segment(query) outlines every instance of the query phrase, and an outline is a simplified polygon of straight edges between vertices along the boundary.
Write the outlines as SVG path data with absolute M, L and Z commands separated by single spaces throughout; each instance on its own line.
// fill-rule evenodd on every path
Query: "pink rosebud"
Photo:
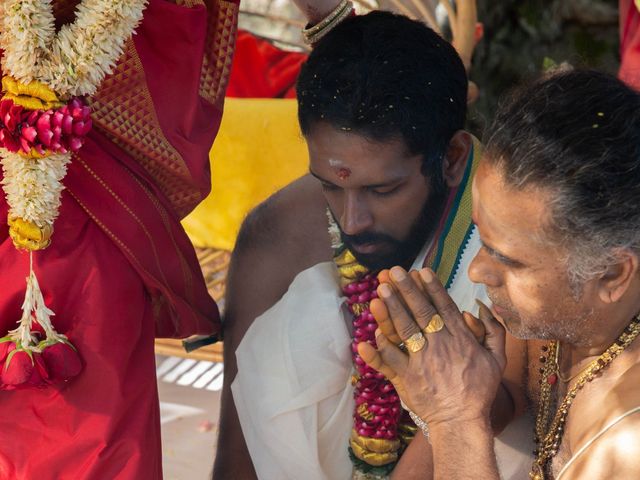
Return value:
M 23 126 L 21 133 L 22 137 L 26 139 L 27 141 L 31 143 L 35 140 L 37 136 L 37 129 L 31 126 L 25 126 L 24 128 Z
M 85 125 L 83 121 L 79 121 L 73 124 L 73 134 L 77 136 L 82 136 L 84 129 Z
M 6 360 L 0 377 L 3 384 L 15 386 L 26 383 L 30 379 L 34 369 L 34 362 L 30 355 L 24 350 L 12 351 Z
M 343 292 L 346 296 L 350 296 L 356 293 L 357 289 L 355 284 L 352 283 L 347 285 L 343 288 Z
M 82 369 L 82 364 L 78 353 L 69 345 L 63 342 L 59 342 L 52 345 L 45 347 L 42 352 L 42 357 L 46 363 L 49 373 L 51 381 L 55 382 L 62 381 L 66 381 L 78 375 Z
M 48 147 L 51 145 L 52 140 L 54 136 L 53 132 L 49 129 L 44 130 L 46 129 L 40 130 L 39 128 L 38 133 L 38 137 L 42 144 Z
M 70 140 L 69 145 L 69 149 L 72 151 L 76 152 L 80 150 L 83 144 L 83 140 L 81 138 L 77 137 L 72 137 Z
M 72 133 L 72 129 L 73 119 L 71 115 L 64 115 L 61 126 L 62 132 L 62 133 L 67 134 L 67 135 Z
M 61 127 L 63 118 L 64 118 L 64 114 L 60 111 L 57 111 L 53 114 L 51 122 L 52 127 Z
M 30 378 L 25 382 L 24 387 L 40 387 L 45 386 L 48 382 L 49 378 L 49 374 L 46 365 L 44 361 L 39 353 L 34 353 L 33 355 L 34 367 L 31 374 Z
M 49 130 L 51 127 L 51 121 L 52 117 L 51 113 L 47 112 L 44 112 L 38 119 L 36 123 L 36 127 L 40 130 Z
M 4 362 L 6 358 L 11 351 L 15 350 L 16 346 L 14 342 L 9 339 L 5 340 L 0 343 L 0 363 Z
M 32 125 L 36 122 L 38 117 L 40 113 L 41 112 L 37 110 L 33 110 L 28 114 L 26 119 L 26 123 Z
M 9 111 L 13 103 L 11 100 L 3 100 L 1 101 L 0 102 L 0 118 L 3 119 Z
M 31 150 L 31 146 L 27 139 L 21 136 L 20 141 L 21 148 L 25 153 L 29 153 Z
M 87 135 L 90 131 L 92 128 L 92 121 L 89 117 L 85 122 L 85 127 L 83 133 L 83 135 Z
M 5 148 L 11 152 L 16 153 L 20 149 L 20 145 L 15 140 L 7 129 L 2 129 L 1 134 L 2 138 L 1 139 L 2 144 Z
M 357 303 L 365 303 L 369 301 L 370 300 L 370 296 L 368 292 L 364 291 L 358 296 Z
M 13 106 L 6 114 L 3 118 L 3 122 L 10 131 L 15 131 L 17 126 L 20 121 L 19 114 L 18 110 L 17 114 Z

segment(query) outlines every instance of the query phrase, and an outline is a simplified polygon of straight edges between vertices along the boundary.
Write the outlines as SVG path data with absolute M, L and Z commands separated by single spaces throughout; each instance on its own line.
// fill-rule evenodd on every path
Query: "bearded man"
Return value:
M 386 379 L 367 369 L 355 352 L 355 341 L 372 336 L 375 326 L 368 305 L 375 292 L 375 280 L 370 273 L 394 265 L 433 266 L 462 310 L 476 310 L 475 299 L 484 297 L 484 290 L 468 281 L 465 274 L 466 266 L 480 245 L 470 219 L 470 182 L 477 163 L 471 136 L 463 130 L 466 106 L 467 82 L 464 66 L 452 46 L 422 24 L 390 13 L 377 12 L 346 20 L 317 43 L 298 80 L 299 121 L 310 155 L 310 174 L 283 189 L 251 213 L 241 229 L 228 278 L 225 330 L 225 386 L 223 392 L 220 434 L 214 478 L 319 479 L 384 478 L 393 469 L 411 436 L 413 423 L 402 416 L 398 396 Z M 515 345 L 505 386 L 495 409 L 501 417 L 511 417 L 524 403 L 512 387 L 520 381 L 521 354 Z M 505 445 L 514 471 L 504 470 L 506 478 L 517 475 L 521 453 Z M 327 228 L 334 233 L 333 253 Z
M 614 77 L 588 70 L 560 74 L 518 91 L 499 112 L 473 187 L 473 214 L 483 245 L 469 268 L 470 278 L 486 285 L 499 323 L 491 317 L 483 319 L 487 334 L 481 346 L 466 327 L 457 308 L 429 269 L 421 272 L 428 296 L 399 268 L 392 269 L 389 278 L 398 294 L 384 284 L 378 290 L 387 308 L 380 308 L 379 320 L 387 332 L 391 321 L 402 340 L 418 334 L 438 312 L 447 328 L 426 335 L 426 347 L 406 355 L 381 334 L 377 337 L 379 352 L 364 343 L 358 348 L 364 359 L 391 378 L 406 402 L 430 432 L 436 478 L 466 478 L 499 479 L 488 414 L 504 365 L 504 329 L 521 338 L 542 340 L 540 349 L 530 359 L 530 389 L 538 409 L 535 432 L 537 451 L 530 475 L 532 479 L 640 478 L 640 344 L 637 339 L 640 329 L 640 96 Z M 451 462 L 451 450 L 459 452 Z

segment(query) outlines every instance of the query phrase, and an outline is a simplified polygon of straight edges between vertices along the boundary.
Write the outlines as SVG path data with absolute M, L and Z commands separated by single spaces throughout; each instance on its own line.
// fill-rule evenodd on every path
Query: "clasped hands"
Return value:
M 386 376 L 393 384 L 404 403 L 432 429 L 443 423 L 487 420 L 506 364 L 504 327 L 495 319 L 488 308 L 481 304 L 479 319 L 468 312 L 462 314 L 430 268 L 408 273 L 399 266 L 379 273 L 378 299 L 371 300 L 370 309 L 378 324 L 376 335 L 377 348 L 367 343 L 360 343 L 357 350 L 365 362 Z

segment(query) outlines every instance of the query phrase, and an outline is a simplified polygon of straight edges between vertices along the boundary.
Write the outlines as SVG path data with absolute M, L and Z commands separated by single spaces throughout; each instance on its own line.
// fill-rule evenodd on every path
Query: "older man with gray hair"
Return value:
M 480 318 L 486 334 L 479 344 L 453 303 L 430 269 L 421 270 L 419 283 L 396 266 L 378 290 L 384 305 L 376 319 L 386 332 L 390 323 L 405 342 L 424 336 L 426 345 L 405 354 L 380 333 L 377 337 L 378 351 L 368 344 L 358 346 L 363 359 L 390 378 L 423 427 L 429 430 L 435 479 L 466 478 L 499 479 L 488 415 L 505 364 L 504 331 L 529 340 L 530 391 L 537 413 L 534 439 L 538 446 L 530 475 L 531 479 L 640 478 L 640 343 L 635 339 L 640 333 L 640 96 L 614 77 L 588 70 L 560 73 L 517 92 L 500 109 L 474 182 L 474 217 L 483 246 L 468 269 L 471 279 L 486 285 L 496 319 L 490 315 Z M 447 328 L 429 328 L 435 320 Z

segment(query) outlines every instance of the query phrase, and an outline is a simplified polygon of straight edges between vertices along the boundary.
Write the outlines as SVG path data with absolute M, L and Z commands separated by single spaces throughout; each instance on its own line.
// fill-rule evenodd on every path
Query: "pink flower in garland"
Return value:
M 79 374 L 82 369 L 82 363 L 76 350 L 69 344 L 61 341 L 41 347 L 41 352 L 16 347 L 15 341 L 0 341 L 0 390 L 8 390 L 39 387 L 66 382 Z
M 78 375 L 82 369 L 82 363 L 78 354 L 71 345 L 64 342 L 57 342 L 52 345 L 45 347 L 42 352 L 42 357 L 46 363 L 50 376 L 50 382 L 64 382 Z
M 45 386 L 49 377 L 45 363 L 39 353 L 30 352 L 20 349 L 14 349 L 7 357 L 2 368 L 0 375 L 0 381 L 5 389 L 27 388 Z
M 82 147 L 86 136 L 92 128 L 92 122 L 90 118 L 90 108 L 78 98 L 73 98 L 68 104 L 54 110 L 43 110 L 26 111 L 20 106 L 14 104 L 12 100 L 1 100 L 0 105 L 0 145 L 15 153 L 19 151 L 30 153 L 33 149 L 42 156 L 48 152 L 62 154 L 69 152 L 76 152 Z
M 359 281 L 347 285 L 343 288 L 343 292 L 347 297 L 347 302 L 349 309 L 354 316 L 353 325 L 352 356 L 358 375 L 354 391 L 356 406 L 354 414 L 354 428 L 359 436 L 370 438 L 393 440 L 398 439 L 398 426 L 401 414 L 400 400 L 393 386 L 384 376 L 367 365 L 358 354 L 357 347 L 358 343 L 367 342 L 376 347 L 375 338 L 375 332 L 377 324 L 369 309 L 369 302 L 377 296 L 378 280 L 370 273 Z
M 0 366 L 4 365 L 5 360 L 11 351 L 15 350 L 15 343 L 13 343 L 9 337 L 5 337 L 0 340 Z
M 20 134 L 17 127 L 21 124 L 23 116 L 23 107 L 16 105 L 10 100 L 2 100 L 0 103 L 0 145 L 14 153 L 19 151 L 21 147 Z

